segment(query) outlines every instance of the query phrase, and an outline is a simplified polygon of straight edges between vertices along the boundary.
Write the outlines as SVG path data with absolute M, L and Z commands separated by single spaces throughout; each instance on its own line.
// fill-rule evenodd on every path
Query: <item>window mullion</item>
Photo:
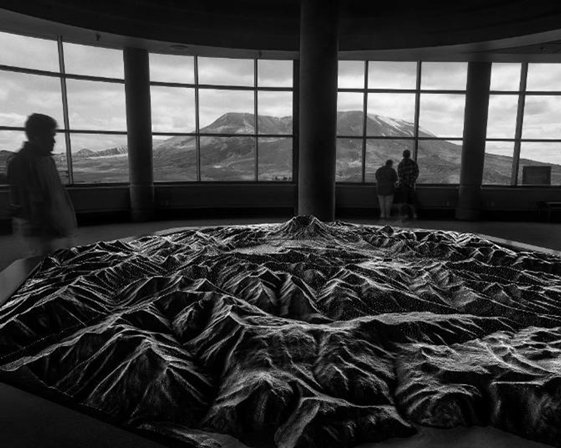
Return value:
M 368 67 L 369 65 L 367 59 L 364 62 L 364 84 L 363 107 L 363 122 L 362 145 L 362 183 L 366 183 L 366 148 L 367 124 L 368 120 L 367 116 L 368 96 Z
M 259 165 L 258 167 L 259 159 L 259 138 L 258 140 L 259 129 L 258 101 L 258 60 L 254 58 L 254 124 L 255 142 L 254 147 L 255 153 L 254 172 L 254 176 L 256 183 L 259 179 Z
M 521 140 L 523 124 L 523 119 L 525 104 L 526 91 L 527 81 L 528 63 L 526 62 L 521 64 L 521 74 L 519 91 L 519 98 L 517 111 L 513 157 L 512 164 L 511 179 L 510 184 L 513 186 L 517 185 L 521 144 Z
M 71 144 L 69 120 L 68 98 L 65 71 L 65 67 L 63 45 L 62 36 L 57 36 L 57 42 L 59 58 L 59 64 L 61 88 L 62 97 L 63 117 L 64 127 L 66 131 L 64 134 L 65 138 L 68 179 L 70 185 L 74 185 L 73 169 L 71 149 Z
M 418 157 L 419 137 L 419 128 L 420 106 L 420 97 L 421 83 L 422 69 L 422 65 L 421 61 L 417 61 L 416 79 L 415 100 L 414 123 L 414 135 L 413 158 L 416 161 Z
M 196 165 L 196 178 L 197 182 L 201 182 L 201 160 L 200 137 L 200 120 L 199 116 L 200 112 L 199 93 L 199 84 L 198 57 L 196 54 L 194 57 L 194 71 L 195 93 L 195 129 Z

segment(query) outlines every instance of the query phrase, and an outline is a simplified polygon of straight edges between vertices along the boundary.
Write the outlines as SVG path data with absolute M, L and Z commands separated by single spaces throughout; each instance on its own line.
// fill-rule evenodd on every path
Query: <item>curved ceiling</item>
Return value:
M 299 52 L 300 0 L 238 0 L 229 2 L 200 0 L 99 0 L 86 2 L 71 0 L 19 0 L 15 1 L 0 1 L 0 7 L 6 13 L 11 12 L 61 25 L 149 41 L 171 42 L 185 45 L 260 51 Z M 561 4 L 554 2 L 541 2 L 521 0 L 479 0 L 439 2 L 424 0 L 411 1 L 399 0 L 384 2 L 357 0 L 340 0 L 339 36 L 341 52 L 400 50 L 456 46 L 468 46 L 472 49 L 484 50 L 507 46 L 528 45 L 561 39 Z

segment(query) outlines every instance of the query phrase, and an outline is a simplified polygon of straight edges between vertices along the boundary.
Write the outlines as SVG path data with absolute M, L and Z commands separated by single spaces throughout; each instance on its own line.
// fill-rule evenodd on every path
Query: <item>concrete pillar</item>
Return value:
M 300 92 L 298 191 L 298 214 L 303 215 L 310 214 L 324 221 L 333 221 L 335 217 L 335 180 L 338 62 L 338 0 L 301 0 L 300 53 L 300 72 L 299 76 Z
M 491 67 L 491 62 L 469 62 L 468 70 L 464 128 L 458 206 L 456 210 L 456 218 L 462 220 L 478 220 L 480 216 L 481 202 L 481 188 L 484 164 L 487 122 L 488 114 Z
M 152 219 L 154 215 L 154 194 L 152 148 L 150 91 L 149 76 L 149 62 L 147 50 L 136 48 L 124 48 L 124 62 L 127 132 L 130 191 L 131 217 L 133 221 L 146 221 Z

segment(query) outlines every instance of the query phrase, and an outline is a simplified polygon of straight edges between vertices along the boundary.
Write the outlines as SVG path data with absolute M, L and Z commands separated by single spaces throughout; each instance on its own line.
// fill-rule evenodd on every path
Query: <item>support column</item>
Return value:
M 462 220 L 478 220 L 480 216 L 481 202 L 481 187 L 483 174 L 489 99 L 491 68 L 491 62 L 469 62 L 468 67 L 467 86 L 462 153 L 458 206 L 456 210 L 456 218 Z
M 324 221 L 333 221 L 335 217 L 335 181 L 338 62 L 338 0 L 302 0 L 301 5 L 300 50 L 299 145 L 298 186 L 298 215 L 310 214 Z
M 129 170 L 131 217 L 133 221 L 146 221 L 152 219 L 154 215 L 154 194 L 152 148 L 151 119 L 151 113 L 148 52 L 144 49 L 134 48 L 124 48 L 124 63 L 125 85 L 127 128 L 128 156 Z

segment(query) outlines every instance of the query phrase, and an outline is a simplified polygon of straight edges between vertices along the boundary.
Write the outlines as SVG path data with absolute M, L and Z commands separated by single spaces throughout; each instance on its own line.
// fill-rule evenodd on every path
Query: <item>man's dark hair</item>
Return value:
M 393 160 L 389 159 L 385 162 L 386 167 L 387 166 L 392 166 L 393 164 Z
M 403 153 L 403 157 L 406 158 L 410 158 L 411 154 L 410 150 L 404 150 Z
M 30 115 L 27 119 L 25 123 L 25 132 L 28 139 L 32 139 L 35 137 L 44 135 L 52 132 L 57 129 L 57 122 L 51 117 L 47 115 L 35 113 Z

